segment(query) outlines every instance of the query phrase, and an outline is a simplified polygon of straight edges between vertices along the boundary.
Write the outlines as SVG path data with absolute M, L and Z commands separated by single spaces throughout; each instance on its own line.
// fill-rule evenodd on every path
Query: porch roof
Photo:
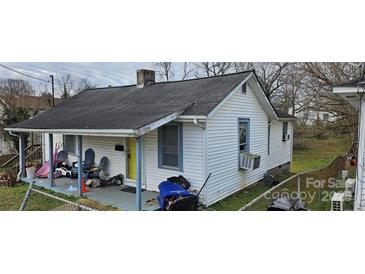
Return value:
M 336 94 L 340 95 L 343 99 L 347 101 L 356 108 L 359 108 L 360 103 L 359 102 L 363 99 L 363 95 L 365 91 L 365 80 L 357 79 L 333 86 L 333 93 Z
M 252 75 L 253 71 L 248 71 L 240 73 L 230 74 L 220 76 L 186 80 L 182 81 L 161 82 L 153 83 L 141 88 L 135 85 L 90 89 L 84 91 L 76 95 L 45 112 L 39 114 L 31 119 L 10 125 L 7 129 L 13 131 L 41 131 L 45 132 L 82 130 L 87 131 L 100 132 L 104 131 L 117 132 L 127 131 L 136 132 L 142 128 L 177 113 L 192 116 L 206 116 L 240 83 Z

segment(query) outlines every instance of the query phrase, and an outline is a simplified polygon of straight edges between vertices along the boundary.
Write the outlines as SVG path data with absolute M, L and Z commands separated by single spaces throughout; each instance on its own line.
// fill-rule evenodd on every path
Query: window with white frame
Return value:
M 77 154 L 77 136 L 73 135 L 63 135 L 63 150 L 64 150 L 71 154 Z
M 248 152 L 249 150 L 249 120 L 247 119 L 239 119 L 239 151 L 242 152 Z

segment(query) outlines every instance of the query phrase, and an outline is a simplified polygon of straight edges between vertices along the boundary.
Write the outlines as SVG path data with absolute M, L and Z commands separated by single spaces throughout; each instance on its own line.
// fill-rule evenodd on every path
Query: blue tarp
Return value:
M 160 195 L 158 196 L 158 200 L 160 204 L 161 210 L 164 210 L 165 206 L 165 199 L 168 198 L 175 197 L 177 198 L 181 196 L 185 197 L 193 195 L 188 191 L 183 188 L 180 184 L 168 181 L 164 181 L 160 183 L 158 187 L 160 192 Z

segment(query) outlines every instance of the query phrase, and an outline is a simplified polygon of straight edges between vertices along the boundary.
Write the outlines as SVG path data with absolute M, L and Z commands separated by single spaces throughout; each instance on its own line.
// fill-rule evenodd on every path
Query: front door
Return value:
M 134 138 L 128 138 L 128 160 L 128 179 L 132 179 L 135 180 L 136 178 L 136 139 Z

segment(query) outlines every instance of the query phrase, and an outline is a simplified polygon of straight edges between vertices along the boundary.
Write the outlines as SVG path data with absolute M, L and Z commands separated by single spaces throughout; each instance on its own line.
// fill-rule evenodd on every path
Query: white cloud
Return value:
M 119 62 L 99 63 L 101 62 L 93 63 L 86 63 L 82 62 L 72 63 L 59 62 L 47 63 L 37 63 L 32 62 L 22 63 L 2 63 L 11 68 L 36 77 L 47 80 L 50 74 L 52 74 L 56 77 L 63 74 L 68 73 L 79 77 L 86 78 L 93 82 L 97 87 L 101 87 L 111 85 L 123 85 L 134 84 L 136 81 L 136 70 L 140 68 L 146 68 L 153 69 L 153 63 L 135 63 Z M 26 79 L 30 81 L 34 81 L 31 79 L 1 67 L 0 68 L 0 78 L 15 78 Z

